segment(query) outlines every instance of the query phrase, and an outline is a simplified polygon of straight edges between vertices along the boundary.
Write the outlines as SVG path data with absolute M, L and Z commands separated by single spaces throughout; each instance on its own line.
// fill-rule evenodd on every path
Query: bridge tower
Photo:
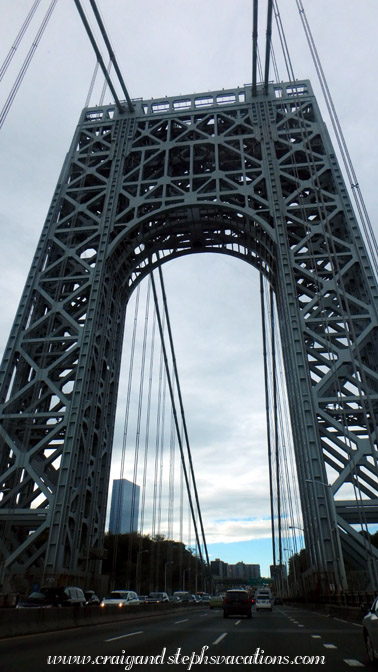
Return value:
M 314 574 L 326 584 L 346 588 L 344 560 L 357 569 L 369 567 L 371 582 L 377 586 L 377 552 L 353 526 L 361 522 L 378 523 L 377 423 L 378 419 L 378 288 L 335 155 L 308 80 L 256 88 L 247 87 L 150 101 L 134 100 L 134 111 L 120 110 L 115 105 L 84 109 L 60 175 L 6 349 L 1 369 L 0 480 L 0 561 L 4 581 L 19 574 L 53 579 L 59 575 L 84 576 L 98 571 L 102 551 L 112 443 L 126 304 L 136 284 L 165 261 L 187 254 L 209 252 L 233 255 L 252 265 L 270 282 L 276 297 L 307 549 Z

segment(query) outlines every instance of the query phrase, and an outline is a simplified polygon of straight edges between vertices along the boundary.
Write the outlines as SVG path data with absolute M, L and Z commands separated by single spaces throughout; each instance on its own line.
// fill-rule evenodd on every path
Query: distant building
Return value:
M 109 532 L 116 534 L 123 534 L 137 531 L 138 524 L 139 508 L 140 487 L 126 479 L 115 479 L 113 482 L 109 526 Z
M 261 575 L 260 572 L 260 565 L 247 565 L 243 562 L 238 562 L 233 565 L 228 564 L 218 559 L 211 562 L 211 572 L 214 577 L 220 579 L 226 578 L 231 579 L 236 579 L 244 581 L 248 581 L 251 579 L 259 579 Z
M 211 561 L 211 573 L 214 578 L 218 580 L 225 579 L 235 579 L 247 582 L 252 579 L 259 579 L 261 575 L 260 572 L 260 564 L 246 564 L 242 561 L 235 564 L 229 564 L 224 562 L 219 559 L 215 559 L 215 561 Z
M 240 579 L 244 580 L 245 579 L 244 564 L 243 562 L 239 562 L 237 563 L 232 565 L 228 564 L 228 576 L 236 579 Z
M 214 578 L 219 579 L 227 578 L 228 565 L 224 562 L 219 559 L 215 559 L 215 561 L 211 561 L 211 573 Z
M 260 566 L 259 564 L 245 564 L 245 577 L 247 580 L 252 579 L 257 579 L 261 577 L 261 573 Z
M 251 579 L 257 579 L 261 577 L 260 570 L 260 564 L 246 564 L 242 561 L 235 564 L 227 564 L 227 574 L 228 578 L 232 578 L 247 581 Z

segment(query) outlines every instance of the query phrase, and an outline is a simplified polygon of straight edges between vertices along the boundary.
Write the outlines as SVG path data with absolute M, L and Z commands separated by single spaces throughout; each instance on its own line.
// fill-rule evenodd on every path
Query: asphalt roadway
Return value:
M 183 672 L 187 670 L 197 671 L 232 672 L 239 670 L 278 670 L 290 666 L 298 670 L 320 669 L 329 672 L 343 672 L 353 668 L 377 669 L 369 662 L 364 646 L 361 623 L 353 623 L 302 609 L 284 605 L 275 607 L 272 612 L 253 612 L 252 619 L 235 617 L 223 618 L 222 611 L 197 606 L 177 614 L 171 613 L 119 622 L 68 629 L 64 631 L 0 639 L 0 672 L 35 672 L 72 670 L 83 671 L 99 669 L 109 672 L 128 670 L 135 672 Z

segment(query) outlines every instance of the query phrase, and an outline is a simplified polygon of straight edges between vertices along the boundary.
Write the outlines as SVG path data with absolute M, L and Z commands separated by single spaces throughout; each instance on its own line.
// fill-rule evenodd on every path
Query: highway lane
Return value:
M 223 620 L 221 611 L 197 607 L 176 613 L 147 618 L 136 618 L 131 621 L 83 627 L 59 632 L 0 640 L 0 672 L 41 672 L 54 669 L 93 670 L 97 668 L 111 671 L 131 669 L 135 672 L 155 671 L 160 672 L 211 670 L 223 672 L 246 667 L 250 670 L 280 669 L 289 665 L 300 671 L 317 668 L 331 672 L 341 672 L 354 668 L 369 670 L 374 669 L 369 662 L 364 648 L 361 626 L 289 606 L 275 607 L 272 613 L 254 612 L 252 620 L 236 617 Z M 69 661 L 69 656 L 80 656 L 80 664 L 73 658 Z

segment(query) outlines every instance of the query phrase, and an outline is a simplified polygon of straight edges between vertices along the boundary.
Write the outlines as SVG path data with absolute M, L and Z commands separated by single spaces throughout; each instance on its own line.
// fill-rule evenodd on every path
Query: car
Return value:
M 222 608 L 223 605 L 224 593 L 216 595 L 210 597 L 210 609 L 218 608 Z
M 368 656 L 370 660 L 373 664 L 378 665 L 378 598 L 377 596 L 368 612 L 364 617 L 362 621 L 363 629 L 363 636 Z
M 231 615 L 245 616 L 248 618 L 252 618 L 252 608 L 250 596 L 246 590 L 241 590 L 233 589 L 227 591 L 223 600 L 223 617 L 227 618 Z
M 201 602 L 201 596 L 195 594 L 191 594 L 190 597 L 189 602 L 196 604 L 200 604 Z
M 187 591 L 176 591 L 173 593 L 173 597 L 179 597 L 181 602 L 192 602 L 193 600 L 193 596 Z
M 148 595 L 138 595 L 140 604 L 142 604 L 147 603 L 148 597 Z
M 204 595 L 200 595 L 200 604 L 205 605 L 210 605 L 210 595 L 206 594 L 202 594 Z
M 274 603 L 276 605 L 283 605 L 283 599 L 281 597 L 277 596 L 276 598 L 275 596 Z
M 107 607 L 105 606 L 115 605 L 121 608 L 125 606 L 134 605 L 139 605 L 140 603 L 138 596 L 134 591 L 126 590 L 113 590 L 103 598 L 100 604 L 101 607 Z
M 167 593 L 165 592 L 151 592 L 147 598 L 145 603 L 150 603 L 157 604 L 162 603 L 169 602 L 169 598 Z
M 257 590 L 255 594 L 256 597 L 261 596 L 267 596 L 271 598 L 272 598 L 272 592 L 268 589 L 260 588 L 262 589 Z
M 259 593 L 255 598 L 255 603 L 256 611 L 263 610 L 268 610 L 272 611 L 273 607 L 273 600 L 270 594 L 266 593 Z
M 97 606 L 100 604 L 100 600 L 93 590 L 87 590 L 89 591 L 84 591 L 84 593 L 86 601 L 86 606 Z
M 33 591 L 28 597 L 17 604 L 17 608 L 44 608 L 76 606 L 84 606 L 86 602 L 86 598 L 82 589 L 78 587 L 70 586 L 61 586 L 53 587 L 47 586 Z
M 173 596 L 169 596 L 169 602 L 172 603 L 177 603 L 181 602 L 181 598 L 177 595 L 171 595 Z

